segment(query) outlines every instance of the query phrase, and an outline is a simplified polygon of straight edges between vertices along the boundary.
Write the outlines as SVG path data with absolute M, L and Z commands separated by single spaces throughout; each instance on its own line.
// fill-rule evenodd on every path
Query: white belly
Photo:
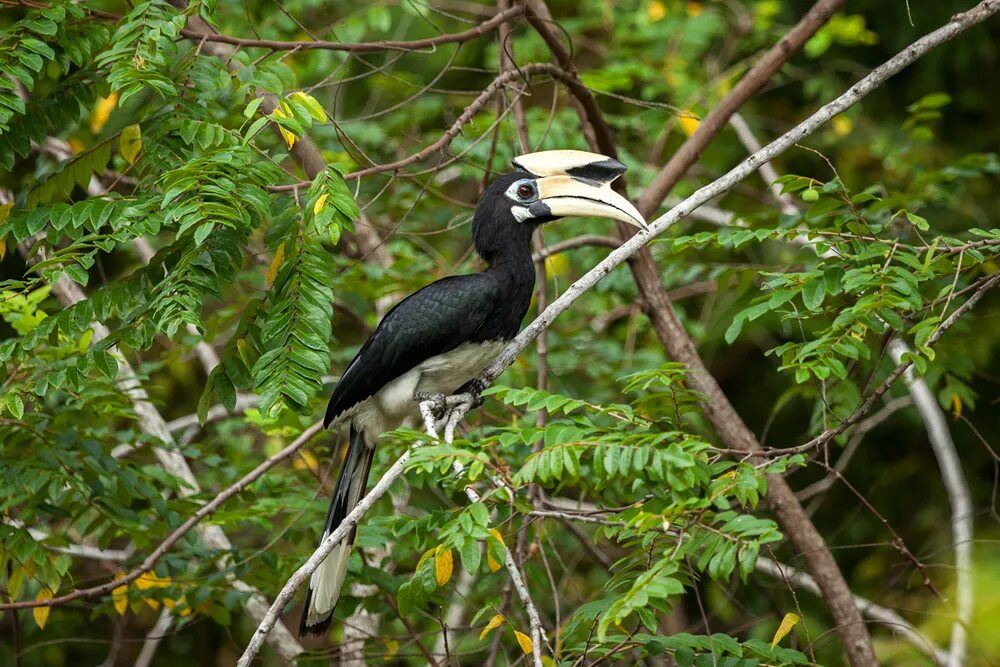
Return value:
M 398 427 L 407 416 L 418 414 L 418 407 L 412 396 L 417 392 L 449 394 L 476 377 L 490 364 L 507 344 L 501 341 L 483 343 L 465 343 L 450 351 L 430 358 L 384 386 L 372 397 L 359 406 L 354 416 L 355 421 L 366 433 L 375 434 Z

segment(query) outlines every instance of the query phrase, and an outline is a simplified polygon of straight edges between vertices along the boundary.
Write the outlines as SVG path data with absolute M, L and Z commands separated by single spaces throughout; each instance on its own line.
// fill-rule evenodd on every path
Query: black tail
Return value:
M 351 549 L 356 533 L 356 527 L 345 540 L 336 546 L 311 576 L 299 630 L 300 636 L 318 636 L 324 634 L 329 627 L 344 581 Z M 340 525 L 345 517 L 358 503 L 365 492 L 374 452 L 374 443 L 367 443 L 364 435 L 352 423 L 348 450 L 339 475 L 327 515 L 321 542 Z

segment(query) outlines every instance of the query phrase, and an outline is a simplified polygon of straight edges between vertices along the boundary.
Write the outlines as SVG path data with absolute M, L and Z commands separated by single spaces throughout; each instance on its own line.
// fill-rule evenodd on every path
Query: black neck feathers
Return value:
M 535 270 L 532 258 L 531 240 L 534 229 L 539 225 L 531 221 L 520 222 L 514 216 L 511 210 L 513 203 L 505 194 L 510 185 L 526 175 L 522 171 L 500 177 L 483 193 L 476 210 L 473 223 L 473 239 L 476 251 L 489 266 L 484 272 L 497 280 L 503 294 L 503 302 L 497 304 L 498 318 L 504 320 L 503 338 L 510 338 L 515 335 L 530 304 L 535 281 Z

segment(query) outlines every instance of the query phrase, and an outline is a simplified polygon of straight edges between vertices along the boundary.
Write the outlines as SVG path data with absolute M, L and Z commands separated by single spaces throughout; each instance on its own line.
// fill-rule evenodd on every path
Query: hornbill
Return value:
M 342 375 L 330 399 L 323 424 L 350 422 L 349 444 L 328 511 L 321 540 L 335 530 L 364 494 L 378 436 L 401 425 L 403 419 L 417 413 L 416 395 L 450 394 L 466 390 L 477 397 L 482 388 L 476 379 L 517 333 L 531 301 L 535 279 L 531 248 L 531 235 L 538 225 L 566 216 L 600 216 L 644 227 L 644 219 L 632 204 L 611 189 L 610 184 L 627 169 L 622 163 L 602 155 L 574 150 L 555 150 L 528 154 L 513 159 L 514 172 L 497 178 L 484 192 L 475 211 L 472 229 L 474 247 L 488 267 L 480 273 L 447 277 L 416 291 L 387 313 Z M 312 575 L 300 627 L 300 635 L 320 635 L 328 629 L 345 577 L 355 530 L 331 552 Z

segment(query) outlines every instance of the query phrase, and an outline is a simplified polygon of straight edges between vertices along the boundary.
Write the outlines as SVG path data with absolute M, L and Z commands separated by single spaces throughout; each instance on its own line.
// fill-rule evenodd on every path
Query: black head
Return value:
M 558 150 L 534 153 L 517 157 L 513 162 L 518 171 L 498 177 L 484 192 L 476 209 L 473 225 L 473 238 L 477 253 L 491 264 L 507 256 L 530 257 L 530 240 L 534 227 L 567 216 L 592 216 L 618 219 L 640 227 L 646 226 L 642 217 L 632 204 L 611 189 L 610 183 L 625 171 L 624 164 L 605 156 L 578 151 Z
M 476 251 L 488 263 L 493 263 L 509 252 L 530 252 L 531 235 L 537 226 L 557 218 L 549 214 L 526 218 L 521 211 L 529 211 L 528 207 L 537 200 L 537 184 L 534 177 L 521 171 L 501 176 L 490 184 L 481 196 L 474 215 L 472 235 Z

